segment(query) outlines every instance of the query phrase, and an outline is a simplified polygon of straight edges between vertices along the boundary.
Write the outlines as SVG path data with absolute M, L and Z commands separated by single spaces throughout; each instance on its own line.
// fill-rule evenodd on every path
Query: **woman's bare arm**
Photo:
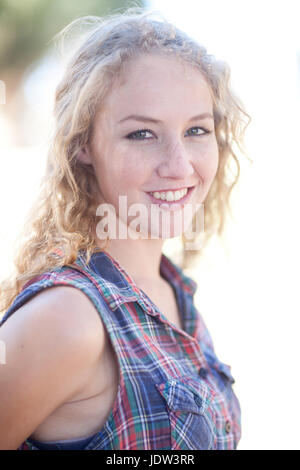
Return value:
M 95 308 L 85 294 L 78 289 L 67 286 L 54 286 L 37 294 L 8 318 L 0 329 L 0 339 L 6 343 L 6 364 L 0 364 L 0 449 L 17 449 L 26 438 L 58 407 L 78 394 L 90 380 L 101 357 L 104 343 L 104 327 Z

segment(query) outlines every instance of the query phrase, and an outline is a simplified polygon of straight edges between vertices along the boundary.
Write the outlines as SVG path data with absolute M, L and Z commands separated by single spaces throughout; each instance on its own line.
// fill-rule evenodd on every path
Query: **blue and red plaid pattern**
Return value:
M 214 351 L 213 343 L 202 317 L 195 307 L 193 297 L 198 285 L 162 253 L 160 268 L 161 275 L 173 286 L 184 326 L 183 331 L 171 323 L 145 293 L 139 289 L 132 278 L 106 251 L 93 254 L 89 264 L 85 261 L 84 252 L 80 252 L 74 264 L 44 273 L 27 282 L 2 319 L 1 324 L 16 310 L 35 294 L 45 288 L 60 285 L 72 286 L 80 289 L 91 299 L 103 322 L 119 361 L 120 378 L 117 395 L 112 409 L 104 425 L 86 446 L 85 450 L 166 450 L 236 449 L 241 436 L 241 414 L 239 402 L 232 388 L 234 382 L 230 366 L 219 361 Z M 22 450 L 40 450 L 27 439 L 18 449 Z

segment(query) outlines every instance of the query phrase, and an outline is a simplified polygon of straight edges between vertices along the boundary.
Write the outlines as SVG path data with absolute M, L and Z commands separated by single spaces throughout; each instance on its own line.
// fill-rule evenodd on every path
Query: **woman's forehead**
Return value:
M 160 79 L 164 77 L 168 74 L 175 79 L 183 76 L 187 80 L 200 80 L 204 78 L 199 67 L 186 61 L 180 57 L 173 54 L 166 54 L 154 52 L 150 53 L 141 53 L 137 56 L 128 60 L 123 64 L 122 71 L 120 74 L 120 84 L 128 83 L 128 76 L 131 80 L 138 77 L 147 82 L 149 78 L 158 75 Z
M 119 79 L 117 79 L 108 93 L 105 100 L 105 109 L 110 109 L 117 108 L 119 111 L 129 106 L 135 108 L 151 106 L 152 109 L 156 105 L 163 108 L 164 104 L 168 105 L 172 101 L 176 100 L 177 103 L 188 106 L 194 102 L 196 107 L 203 101 L 205 106 L 209 106 L 211 102 L 211 92 L 206 80 L 201 71 L 194 66 L 179 59 L 177 57 L 145 54 L 133 59 L 125 66 Z

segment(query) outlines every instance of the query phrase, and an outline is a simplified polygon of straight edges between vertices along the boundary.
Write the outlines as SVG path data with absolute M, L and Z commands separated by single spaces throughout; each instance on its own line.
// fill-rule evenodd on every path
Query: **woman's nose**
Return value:
M 165 178 L 171 178 L 183 180 L 187 178 L 194 173 L 194 169 L 191 160 L 191 155 L 184 148 L 182 144 L 178 143 L 176 145 L 170 146 L 162 151 L 160 163 L 159 164 L 157 170 L 159 176 Z

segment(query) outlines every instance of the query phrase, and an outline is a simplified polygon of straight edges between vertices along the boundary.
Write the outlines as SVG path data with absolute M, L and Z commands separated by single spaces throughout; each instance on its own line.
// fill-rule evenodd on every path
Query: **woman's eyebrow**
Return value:
M 137 115 L 130 115 L 122 119 L 118 122 L 118 124 L 122 123 L 127 120 L 134 120 L 142 122 L 149 121 L 147 122 L 157 123 L 161 123 L 162 121 L 149 117 L 145 116 Z M 213 115 L 210 113 L 203 113 L 190 118 L 189 122 L 196 120 L 207 118 L 209 118 L 213 119 Z

